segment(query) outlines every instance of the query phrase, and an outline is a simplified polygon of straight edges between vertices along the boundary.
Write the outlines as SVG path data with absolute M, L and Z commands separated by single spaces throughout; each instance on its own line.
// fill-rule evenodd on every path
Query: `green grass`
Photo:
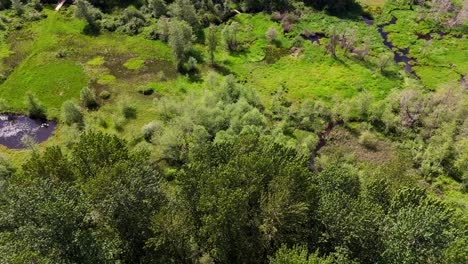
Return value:
M 83 71 L 83 67 L 75 61 L 55 58 L 54 53 L 43 52 L 34 56 L 30 57 L 14 71 L 0 87 L 0 96 L 6 99 L 9 105 L 14 109 L 19 110 L 24 109 L 24 100 L 26 93 L 30 92 L 37 96 L 40 101 L 49 108 L 59 109 L 64 101 L 73 98 L 78 98 L 80 89 L 87 85 L 88 78 Z
M 108 85 L 114 83 L 116 81 L 116 77 L 112 75 L 108 74 L 104 75 L 103 75 L 98 79 L 97 83 L 103 85 Z
M 95 66 L 100 66 L 104 64 L 105 62 L 105 60 L 103 56 L 99 56 L 87 62 L 88 65 Z
M 343 20 L 320 13 L 315 13 L 304 19 L 299 24 L 295 25 L 291 33 L 284 35 L 278 23 L 271 21 L 269 16 L 262 14 L 251 15 L 245 14 L 236 16 L 235 20 L 241 23 L 242 30 L 239 34 L 239 39 L 244 45 L 245 49 L 241 52 L 230 54 L 222 50 L 216 54 L 218 62 L 223 64 L 240 79 L 258 91 L 264 104 L 268 107 L 271 100 L 271 96 L 280 88 L 287 91 L 287 97 L 295 102 L 307 99 L 316 99 L 328 101 L 334 97 L 349 98 L 364 90 L 369 91 L 379 98 L 383 98 L 388 91 L 401 85 L 402 79 L 398 72 L 400 68 L 396 65 L 389 65 L 385 75 L 376 70 L 376 55 L 389 51 L 383 44 L 376 27 L 370 27 L 361 21 Z M 295 38 L 307 30 L 313 32 L 330 32 L 334 28 L 340 29 L 349 28 L 354 28 L 358 44 L 366 37 L 370 38 L 372 42 L 370 56 L 367 61 L 361 61 L 353 55 L 340 53 L 337 60 L 326 54 L 324 46 L 326 39 L 322 39 L 322 45 L 311 44 L 308 40 L 303 42 L 303 54 L 297 58 L 290 56 L 289 51 Z M 272 64 L 265 63 L 266 51 L 269 45 L 264 34 L 271 26 L 275 26 L 280 34 L 275 48 L 283 54 L 282 58 Z
M 136 70 L 140 69 L 144 66 L 145 62 L 144 60 L 137 58 L 132 58 L 128 60 L 124 63 L 124 67 L 131 70 Z
M 136 37 L 120 36 L 116 34 L 104 33 L 96 37 L 83 35 L 84 22 L 50 10 L 46 10 L 47 18 L 30 24 L 26 24 L 24 29 L 17 34 L 24 32 L 32 36 L 31 39 L 11 48 L 14 53 L 28 54 L 12 72 L 4 83 L 0 85 L 0 97 L 6 99 L 14 111 L 21 112 L 25 109 L 24 100 L 25 94 L 29 92 L 34 93 L 46 107 L 51 117 L 59 117 L 58 112 L 63 102 L 70 99 L 77 99 L 82 88 L 88 85 L 90 77 L 103 84 L 109 84 L 115 81 L 115 78 L 111 77 L 103 67 L 106 62 L 106 57 L 117 58 L 121 56 L 138 56 L 155 60 L 171 60 L 170 50 L 163 42 L 146 40 L 141 36 Z M 98 69 L 97 76 L 93 76 L 92 71 L 85 71 L 85 65 Z M 128 67 L 138 68 L 141 62 L 133 60 Z

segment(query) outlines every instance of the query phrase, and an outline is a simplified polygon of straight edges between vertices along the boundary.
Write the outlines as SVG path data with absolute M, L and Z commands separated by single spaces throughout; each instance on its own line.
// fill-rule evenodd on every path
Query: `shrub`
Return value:
M 21 0 L 11 0 L 11 5 L 12 9 L 16 12 L 17 15 L 19 15 L 23 14 L 24 10 L 23 8 L 23 4 Z
M 143 126 L 142 131 L 143 136 L 146 141 L 151 143 L 153 137 L 156 130 L 160 127 L 159 123 L 155 122 L 151 122 Z
M 70 126 L 74 124 L 82 125 L 83 123 L 83 115 L 79 108 L 80 107 L 71 101 L 67 101 L 63 103 L 62 108 L 62 116 L 64 123 Z
M 124 118 L 127 119 L 135 119 L 136 117 L 136 108 L 133 106 L 129 105 L 125 103 L 123 103 L 121 107 L 121 112 Z
M 107 122 L 104 118 L 100 116 L 100 117 L 97 118 L 97 123 L 100 127 L 104 128 L 108 128 L 108 126 L 109 126 Z
M 115 118 L 113 121 L 114 128 L 119 132 L 122 132 L 124 130 L 124 126 L 126 122 L 127 121 L 123 118 Z
M 31 7 L 38 11 L 42 11 L 43 9 L 43 7 L 40 0 L 33 0 L 29 3 Z
M 196 71 L 197 69 L 197 63 L 198 63 L 196 59 L 193 57 L 189 57 L 187 64 L 187 70 L 190 72 Z
M 40 103 L 35 96 L 29 93 L 27 94 L 26 103 L 27 107 L 29 116 L 34 119 L 46 119 L 46 111 L 44 106 L 40 104 Z
M 84 106 L 89 109 L 94 109 L 98 107 L 98 104 L 96 100 L 96 97 L 93 91 L 87 87 L 85 87 L 81 90 L 80 94 L 80 98 L 83 105 Z
M 101 99 L 106 100 L 110 99 L 111 95 L 109 91 L 102 91 L 99 95 L 99 96 Z
M 266 35 L 265 35 L 269 43 L 273 43 L 278 37 L 278 32 L 275 26 L 271 26 L 266 33 Z
M 368 131 L 366 131 L 362 133 L 359 138 L 359 143 L 368 149 L 375 150 L 377 147 L 378 141 L 375 135 Z

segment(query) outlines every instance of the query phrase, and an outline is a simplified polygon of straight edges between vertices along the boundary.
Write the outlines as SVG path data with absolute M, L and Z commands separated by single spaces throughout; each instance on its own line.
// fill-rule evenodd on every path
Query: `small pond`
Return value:
M 4 114 L 0 114 L 0 145 L 5 146 L 10 149 L 23 149 L 27 147 L 22 144 L 21 139 L 25 136 L 30 136 L 34 139 L 36 143 L 41 143 L 45 141 L 52 136 L 57 124 L 53 121 L 49 121 L 35 120 L 23 115 Z

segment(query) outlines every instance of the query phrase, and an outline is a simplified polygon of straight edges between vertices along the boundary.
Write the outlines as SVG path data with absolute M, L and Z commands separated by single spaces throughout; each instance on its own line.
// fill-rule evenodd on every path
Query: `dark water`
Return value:
M 43 122 L 39 120 L 34 120 L 26 116 L 20 115 L 0 114 L 0 144 L 5 146 L 11 149 L 22 149 L 26 147 L 22 144 L 21 139 L 25 136 L 31 136 L 37 143 L 41 143 L 45 141 L 52 136 L 57 124 L 53 121 L 49 121 Z
M 325 37 L 325 35 L 324 33 L 316 32 L 315 33 L 301 34 L 301 37 L 312 42 L 313 43 L 317 42 L 316 43 L 320 44 L 320 40 L 324 37 Z
M 400 63 L 404 63 L 404 67 L 405 71 L 412 74 L 416 76 L 412 68 L 411 62 L 415 62 L 415 60 L 409 57 L 408 58 L 409 50 L 407 49 L 400 49 L 394 46 L 393 43 L 388 40 L 388 37 L 389 33 L 384 31 L 384 27 L 395 24 L 397 20 L 394 16 L 391 21 L 389 23 L 378 26 L 378 31 L 380 34 L 383 40 L 384 45 L 386 46 L 394 52 L 394 59 L 395 63 L 399 64 Z M 363 21 L 370 26 L 375 24 L 373 20 L 369 18 L 363 17 Z

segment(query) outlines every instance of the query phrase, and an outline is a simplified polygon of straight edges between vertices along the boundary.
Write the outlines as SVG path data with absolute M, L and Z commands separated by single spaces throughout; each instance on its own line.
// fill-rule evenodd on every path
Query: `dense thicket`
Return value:
M 2 160 L 2 193 L 0 200 L 0 260 L 5 263 L 37 262 L 42 263 L 98 263 L 122 261 L 129 263 L 213 263 L 266 263 L 269 255 L 273 264 L 287 254 L 294 256 L 304 254 L 296 249 L 286 249 L 295 245 L 304 245 L 303 252 L 318 252 L 318 256 L 340 263 L 351 261 L 366 263 L 440 263 L 447 258 L 454 241 L 462 238 L 453 224 L 454 213 L 441 202 L 428 196 L 424 190 L 416 188 L 404 188 L 394 192 L 385 180 L 370 181 L 363 186 L 353 168 L 335 164 L 319 173 L 311 173 L 307 168 L 307 157 L 286 146 L 272 142 L 270 137 L 244 133 L 227 142 L 210 142 L 188 146 L 188 159 L 171 183 L 164 179 L 144 152 L 129 151 L 124 141 L 112 136 L 89 132 L 82 135 L 79 141 L 66 150 L 54 146 L 41 154 L 35 153 L 21 171 L 16 173 Z

